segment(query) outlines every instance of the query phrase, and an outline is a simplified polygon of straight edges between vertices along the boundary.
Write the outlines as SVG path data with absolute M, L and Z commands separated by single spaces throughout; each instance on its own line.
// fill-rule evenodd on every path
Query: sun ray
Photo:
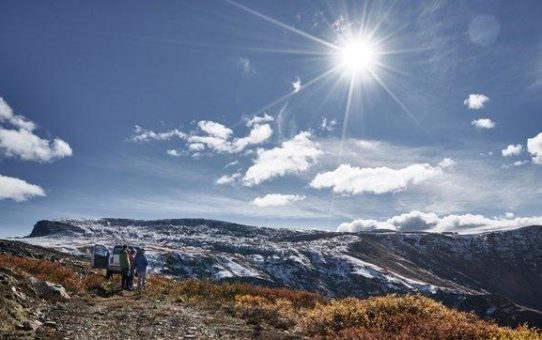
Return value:
M 376 73 L 370 71 L 372 76 L 377 82 L 390 96 L 415 123 L 421 128 L 425 131 L 425 130 L 421 124 L 408 108 L 395 94 L 382 80 Z
M 346 102 L 345 112 L 343 120 L 342 132 L 340 145 L 338 158 L 338 162 L 340 163 L 342 156 L 344 143 L 346 136 L 346 132 L 348 124 L 348 120 L 350 115 L 352 101 L 353 99 L 355 80 L 355 78 L 352 74 L 350 81 L 347 98 L 347 104 Z
M 331 68 L 325 72 L 314 78 L 302 85 L 302 86 L 298 92 L 290 92 L 282 96 L 263 107 L 252 113 L 253 115 L 257 115 L 262 113 L 272 107 L 286 100 L 294 95 L 296 95 L 305 90 L 309 87 L 328 76 L 334 72 L 335 72 L 338 66 L 334 66 L 336 67 Z
M 246 6 L 240 4 L 232 0 L 224 0 L 228 3 L 247 12 L 260 18 L 268 22 L 288 30 L 301 36 L 323 45 L 329 48 L 334 49 L 338 49 L 338 46 L 334 45 L 334 44 L 327 41 L 314 36 L 296 28 L 286 24 L 278 20 L 256 11 Z
M 305 49 L 274 48 L 258 47 L 250 46 L 232 45 L 220 44 L 212 43 L 214 44 L 197 41 L 187 41 L 171 39 L 158 38 L 147 36 L 124 34 L 120 34 L 109 34 L 107 35 L 119 38 L 145 42 L 174 45 L 199 47 L 204 48 L 218 48 L 234 50 L 240 50 L 269 53 L 288 54 L 323 56 L 322 57 L 330 56 L 334 53 L 328 50 L 324 51 L 311 50 Z

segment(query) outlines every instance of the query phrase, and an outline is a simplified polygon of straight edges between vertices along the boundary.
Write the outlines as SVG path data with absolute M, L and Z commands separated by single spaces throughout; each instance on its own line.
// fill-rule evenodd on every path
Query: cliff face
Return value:
M 204 219 L 183 219 L 147 221 L 123 219 L 39 221 L 26 242 L 52 247 L 75 254 L 86 253 L 96 243 L 112 246 L 125 243 L 146 246 L 154 271 L 183 278 L 190 277 L 219 281 L 238 280 L 270 286 L 283 286 L 314 291 L 334 297 L 355 296 L 362 297 L 392 293 L 419 293 L 427 295 L 464 310 L 474 310 L 483 317 L 496 318 L 507 324 L 515 324 L 527 320 L 542 326 L 542 314 L 537 310 L 542 309 L 542 227 L 535 226 L 509 231 L 471 235 L 437 234 L 418 232 L 405 233 L 384 231 L 364 232 L 354 234 L 262 228 Z M 529 307 L 534 310 L 522 308 L 519 304 Z

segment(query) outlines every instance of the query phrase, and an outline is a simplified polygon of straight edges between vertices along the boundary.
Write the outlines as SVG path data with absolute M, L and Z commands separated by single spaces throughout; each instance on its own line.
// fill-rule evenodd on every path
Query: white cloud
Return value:
M 440 162 L 439 161 L 438 166 L 444 169 L 452 168 L 456 166 L 457 164 L 455 161 L 450 158 L 445 158 Z
M 252 145 L 260 144 L 271 138 L 273 131 L 269 124 L 261 124 L 274 120 L 271 116 L 264 114 L 264 116 L 255 116 L 247 121 L 247 126 L 252 128 L 248 136 L 240 138 L 233 138 L 233 131 L 224 125 L 213 121 L 204 120 L 197 122 L 200 134 L 193 132 L 190 135 L 177 129 L 158 133 L 141 127 L 136 125 L 132 135 L 128 140 L 135 142 L 147 142 L 152 140 L 165 141 L 175 139 L 186 140 L 188 150 L 194 156 L 199 157 L 204 155 L 203 151 L 208 150 L 221 153 L 238 153 L 243 151 L 248 147 Z M 182 151 L 171 149 L 166 151 L 170 156 L 182 156 Z
M 242 175 L 239 173 L 235 173 L 231 175 L 224 175 L 217 179 L 215 182 L 216 185 L 230 185 L 236 182 Z
M 365 168 L 355 167 L 348 164 L 343 164 L 333 171 L 317 174 L 310 184 L 311 187 L 318 189 L 327 188 L 331 188 L 333 192 L 343 194 L 361 194 L 366 193 L 381 194 L 401 191 L 406 190 L 408 186 L 417 184 L 442 174 L 443 172 L 441 167 L 434 167 L 427 163 L 422 164 L 414 164 L 398 170 L 386 167 L 370 168 Z
M 184 139 L 188 136 L 185 133 L 177 129 L 175 129 L 168 131 L 159 133 L 149 130 L 143 128 L 138 125 L 135 125 L 133 134 L 128 140 L 135 142 L 147 142 L 153 140 L 163 141 L 166 140 L 170 140 L 174 138 Z
M 344 232 L 354 232 L 377 229 L 389 229 L 399 231 L 419 231 L 442 232 L 474 233 L 495 230 L 508 230 L 526 226 L 542 224 L 542 216 L 526 217 L 514 217 L 514 213 L 506 213 L 505 216 L 489 218 L 481 215 L 467 213 L 469 214 L 458 215 L 452 214 L 441 217 L 434 213 L 425 213 L 418 211 L 411 211 L 411 212 L 392 217 L 386 220 L 381 221 L 370 219 L 359 219 L 347 223 L 343 223 L 338 226 L 337 231 Z
M 209 135 L 217 138 L 226 139 L 230 138 L 233 132 L 232 130 L 219 123 L 218 123 L 211 121 L 199 121 L 198 123 L 198 127 L 203 131 Z
M 310 132 L 305 131 L 300 133 L 293 138 L 289 140 L 282 142 L 280 146 L 267 150 L 258 150 L 258 154 L 252 166 L 246 172 L 243 178 L 243 184 L 247 186 L 257 185 L 274 177 L 281 176 L 288 174 L 296 174 L 305 171 L 311 167 L 322 153 L 317 143 L 312 141 Z
M 542 164 L 542 132 L 540 133 L 534 137 L 527 140 L 527 148 L 528 152 L 532 155 L 532 159 L 533 163 L 538 164 Z
M 175 157 L 179 157 L 183 155 L 183 153 L 181 151 L 173 149 L 169 149 L 165 152 L 169 155 Z
M 366 231 L 380 229 L 390 229 L 394 230 L 393 227 L 385 222 L 383 222 L 371 219 L 358 219 L 351 222 L 343 223 L 338 226 L 337 232 L 353 232 Z
M 239 164 L 239 161 L 238 160 L 234 160 L 234 161 L 227 163 L 224 167 L 224 169 L 235 166 Z
M 323 117 L 320 127 L 321 130 L 329 132 L 333 131 L 337 125 L 337 121 L 333 119 L 331 120 L 326 119 L 328 118 Z
M 495 127 L 495 122 L 488 118 L 482 118 L 475 120 L 471 121 L 471 125 L 475 126 L 478 129 L 491 129 Z
M 51 161 L 72 155 L 72 150 L 68 143 L 59 138 L 52 139 L 52 141 L 38 137 L 33 131 L 36 127 L 34 123 L 19 115 L 15 115 L 7 103 L 0 97 L 0 123 L 6 126 L 0 125 L 0 155 L 4 155 L 8 157 L 17 157 L 24 160 L 43 162 Z
M 530 162 L 527 160 L 523 160 L 521 161 L 517 161 L 510 164 L 506 164 L 502 165 L 502 168 L 507 169 L 514 167 L 519 167 L 527 164 Z
M 501 153 L 503 157 L 508 157 L 518 155 L 523 151 L 523 146 L 520 144 L 515 145 L 509 144 L 505 149 L 501 150 Z
M 292 88 L 293 88 L 292 92 L 294 93 L 298 93 L 301 90 L 302 86 L 301 81 L 299 77 L 297 77 L 295 81 L 292 84 Z
M 470 94 L 468 98 L 464 101 L 464 105 L 465 105 L 470 109 L 478 110 L 483 108 L 485 104 L 486 103 L 490 101 L 490 98 L 482 94 Z
M 17 128 L 26 130 L 31 131 L 35 129 L 36 127 L 34 123 L 28 120 L 24 117 L 19 115 L 15 115 L 11 108 L 4 99 L 0 97 L 0 123 L 8 123 Z
M 250 60 L 251 59 L 240 57 L 237 62 L 237 65 L 240 70 L 243 77 L 249 77 L 254 75 L 255 73 L 255 69 Z
M 259 207 L 280 206 L 285 206 L 298 201 L 304 200 L 306 197 L 302 195 L 280 194 L 266 194 L 265 196 L 256 198 L 250 203 Z
M 33 184 L 30 184 L 23 180 L 16 178 L 5 176 L 0 175 L 0 200 L 9 199 L 19 202 L 25 201 L 33 197 L 38 196 L 45 196 L 45 192 L 41 187 Z
M 187 138 L 188 144 L 189 151 L 201 152 L 206 148 L 221 153 L 238 153 L 244 151 L 248 146 L 260 144 L 268 140 L 272 135 L 273 131 L 268 123 L 261 125 L 257 122 L 268 120 L 271 116 L 254 117 L 250 124 L 252 128 L 248 136 L 240 138 L 231 139 L 233 131 L 222 124 L 210 121 L 200 121 L 198 124 L 201 130 L 207 134 L 206 136 L 192 135 Z
M 263 116 L 253 116 L 253 117 L 249 119 L 248 118 L 246 123 L 247 127 L 251 127 L 255 125 L 266 123 L 274 121 L 274 118 L 266 113 L 265 112 Z
M 437 225 L 439 221 L 439 217 L 434 213 L 425 213 L 418 211 L 411 211 L 411 212 L 392 217 L 386 222 L 392 225 L 398 230 L 405 231 L 409 231 L 428 230 L 433 228 Z
M 249 136 L 237 139 L 233 143 L 233 152 L 239 152 L 243 150 L 250 145 L 254 145 L 263 143 L 271 137 L 273 132 L 269 124 L 262 125 L 257 125 L 251 130 Z
M 23 129 L 15 130 L 4 129 L 0 127 L 0 151 L 5 155 L 9 157 L 17 157 L 24 160 L 43 162 L 51 161 L 72 155 L 72 150 L 68 143 L 58 138 L 56 138 L 52 141 L 40 138 L 31 131 Z

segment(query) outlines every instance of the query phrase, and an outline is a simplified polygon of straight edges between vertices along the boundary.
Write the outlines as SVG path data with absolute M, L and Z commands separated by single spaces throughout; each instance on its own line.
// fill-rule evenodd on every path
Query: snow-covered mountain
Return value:
M 98 220 L 75 220 L 39 221 L 25 242 L 55 248 L 66 252 L 88 254 L 94 243 L 109 246 L 121 244 L 144 245 L 150 258 L 153 271 L 181 278 L 192 277 L 220 280 L 239 280 L 271 286 L 283 286 L 320 292 L 329 296 L 366 296 L 393 293 L 419 293 L 427 295 L 460 309 L 473 310 L 484 317 L 497 319 L 506 324 L 515 324 L 526 321 L 534 325 L 542 326 L 542 226 L 533 226 L 510 231 L 467 235 L 414 232 L 376 231 L 354 233 L 343 233 L 254 227 L 219 221 L 200 219 L 178 219 L 149 221 L 107 218 Z

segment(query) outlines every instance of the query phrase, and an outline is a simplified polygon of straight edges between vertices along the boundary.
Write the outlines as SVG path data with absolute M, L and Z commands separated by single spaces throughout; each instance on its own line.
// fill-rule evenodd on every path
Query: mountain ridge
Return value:
M 281 229 L 252 226 L 206 219 L 187 219 L 139 220 L 106 218 L 95 220 L 79 220 L 39 221 L 24 242 L 46 246 L 77 254 L 87 254 L 94 243 L 110 246 L 123 243 L 142 244 L 148 249 L 152 271 L 178 278 L 200 278 L 218 281 L 241 281 L 276 287 L 281 286 L 318 292 L 331 297 L 357 296 L 364 297 L 394 293 L 419 293 L 430 296 L 460 309 L 477 311 L 482 317 L 500 320 L 506 324 L 519 324 L 522 320 L 542 327 L 542 294 L 538 289 L 542 284 L 542 270 L 538 265 L 542 260 L 542 251 L 538 245 L 542 243 L 542 226 L 531 226 L 513 230 L 464 235 L 445 233 L 378 231 L 367 231 L 355 233 Z

